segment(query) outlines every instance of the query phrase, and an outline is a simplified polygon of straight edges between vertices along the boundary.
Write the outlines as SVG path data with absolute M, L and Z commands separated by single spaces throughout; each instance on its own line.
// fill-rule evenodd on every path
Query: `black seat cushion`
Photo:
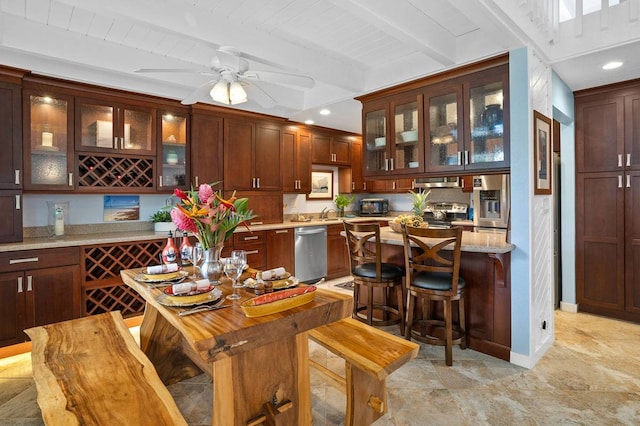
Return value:
M 452 275 L 448 273 L 426 272 L 418 272 L 413 277 L 411 284 L 411 286 L 431 290 L 437 290 L 444 291 L 451 290 Z M 463 277 L 459 275 L 458 286 L 460 289 L 465 287 L 465 281 Z
M 381 278 L 386 280 L 390 280 L 400 278 L 404 275 L 404 269 L 396 265 L 387 263 L 381 263 Z M 365 263 L 355 266 L 352 272 L 353 275 L 365 278 L 376 278 L 376 263 Z

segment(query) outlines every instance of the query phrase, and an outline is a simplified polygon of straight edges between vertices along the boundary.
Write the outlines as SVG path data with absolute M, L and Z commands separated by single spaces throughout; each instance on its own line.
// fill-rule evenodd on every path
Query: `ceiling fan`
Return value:
M 133 70 L 137 73 L 165 73 L 180 72 L 197 73 L 214 77 L 199 87 L 180 102 L 185 105 L 193 104 L 209 95 L 214 101 L 229 105 L 236 105 L 247 101 L 249 97 L 264 108 L 272 108 L 278 103 L 264 88 L 260 87 L 260 82 L 267 82 L 275 84 L 311 88 L 315 85 L 313 78 L 304 75 L 275 71 L 249 71 L 249 60 L 272 65 L 271 63 L 251 55 L 245 54 L 232 47 L 222 46 L 217 49 L 217 54 L 213 57 L 210 67 L 206 70 L 179 68 L 150 68 Z

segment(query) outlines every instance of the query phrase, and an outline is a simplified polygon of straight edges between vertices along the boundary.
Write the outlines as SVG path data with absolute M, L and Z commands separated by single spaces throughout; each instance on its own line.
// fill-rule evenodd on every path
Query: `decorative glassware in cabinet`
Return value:
M 162 115 L 162 128 L 161 132 L 162 142 L 162 174 L 161 181 L 162 187 L 184 187 L 186 184 L 186 151 L 187 129 L 187 117 L 166 113 Z
M 387 161 L 386 120 L 386 109 L 380 109 L 365 113 L 365 144 L 364 149 L 366 154 L 365 159 L 364 170 L 371 172 L 382 171 L 387 170 L 386 165 Z
M 394 107 L 394 145 L 395 151 L 393 155 L 393 170 L 400 169 L 417 169 L 420 165 L 420 149 L 418 141 L 418 128 L 419 124 L 418 117 L 418 103 L 415 101 L 398 105 Z
M 505 160 L 504 147 L 503 104 L 503 89 L 501 81 L 476 87 L 470 88 L 470 123 L 471 135 L 470 156 L 469 163 L 475 163 L 500 162 Z
M 68 179 L 68 135 L 67 131 L 68 115 L 68 101 L 61 99 L 56 99 L 46 96 L 30 95 L 30 129 L 31 175 L 30 183 L 34 185 L 67 185 Z
M 429 164 L 434 166 L 461 165 L 461 160 L 459 154 L 460 150 L 458 140 L 458 97 L 456 91 L 429 98 L 429 138 L 428 142 L 429 156 Z

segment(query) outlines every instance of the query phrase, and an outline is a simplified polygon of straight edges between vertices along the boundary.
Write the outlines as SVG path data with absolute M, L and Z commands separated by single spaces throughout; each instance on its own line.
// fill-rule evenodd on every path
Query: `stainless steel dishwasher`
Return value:
M 309 282 L 318 280 L 325 277 L 327 272 L 327 233 L 326 226 L 295 227 L 295 247 L 294 251 L 295 255 L 295 275 L 301 282 Z

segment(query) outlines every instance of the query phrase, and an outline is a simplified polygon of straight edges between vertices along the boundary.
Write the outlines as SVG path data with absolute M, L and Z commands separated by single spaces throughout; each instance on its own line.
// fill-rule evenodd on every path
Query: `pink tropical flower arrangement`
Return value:
M 172 208 L 170 213 L 173 222 L 180 230 L 190 232 L 194 234 L 204 249 L 209 249 L 227 240 L 239 225 L 243 225 L 248 228 L 247 221 L 256 217 L 248 207 L 248 198 L 236 198 L 235 193 L 228 199 L 223 199 L 219 192 L 214 191 L 211 184 L 201 184 L 197 190 L 186 191 L 176 188 L 173 193 L 179 200 L 178 204 Z

